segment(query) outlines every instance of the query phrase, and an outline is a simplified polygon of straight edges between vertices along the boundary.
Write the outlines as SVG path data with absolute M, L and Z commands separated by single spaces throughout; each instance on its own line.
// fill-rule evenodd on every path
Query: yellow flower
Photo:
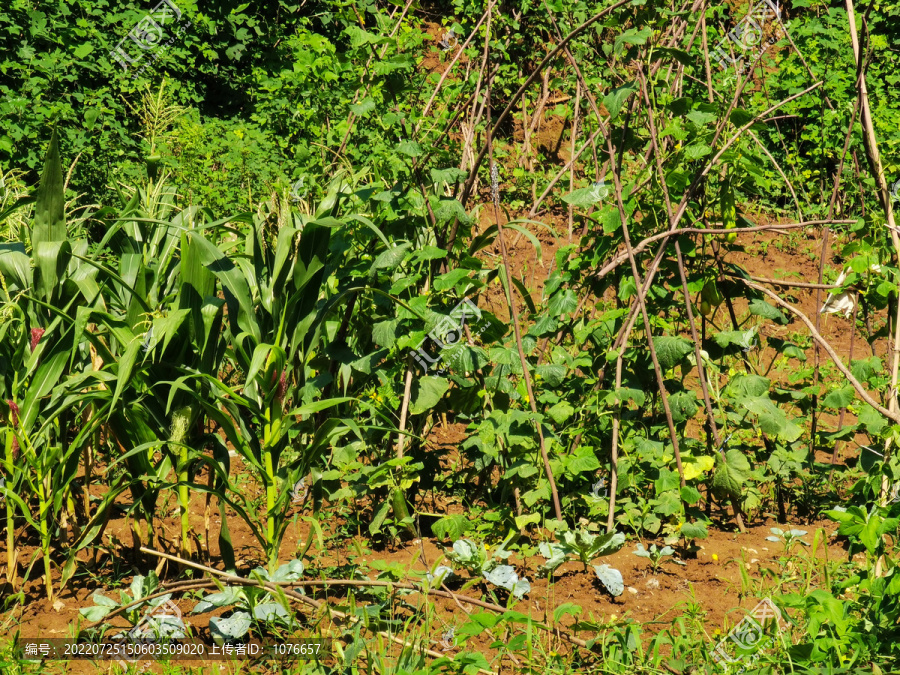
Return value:
M 714 562 L 717 562 L 718 560 L 718 555 L 716 554 L 712 554 L 712 558 Z

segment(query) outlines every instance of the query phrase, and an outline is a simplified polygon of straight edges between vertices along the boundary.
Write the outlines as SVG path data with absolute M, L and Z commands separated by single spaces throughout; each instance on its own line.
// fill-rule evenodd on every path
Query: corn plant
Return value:
M 65 396 L 67 379 L 85 362 L 78 349 L 70 312 L 78 303 L 92 301 L 97 293 L 92 271 L 83 269 L 75 256 L 87 249 L 87 241 L 69 239 L 66 226 L 62 171 L 55 133 L 50 142 L 36 199 L 33 222 L 21 231 L 22 241 L 0 247 L 0 274 L 3 278 L 4 306 L 3 347 L 2 395 L 6 402 L 5 469 L 16 491 L 6 490 L 8 575 L 15 576 L 14 509 L 39 532 L 48 598 L 52 599 L 50 547 L 57 515 L 62 513 L 61 533 L 66 534 L 67 512 L 72 511 L 70 487 L 77 471 L 78 457 L 67 436 L 79 404 Z M 37 499 L 37 514 L 33 514 L 29 503 Z
M 324 302 L 332 220 L 310 220 L 283 226 L 273 237 L 267 236 L 264 220 L 257 218 L 246 233 L 244 253 L 229 256 L 196 230 L 187 232 L 192 244 L 196 245 L 199 259 L 219 279 L 225 293 L 229 320 L 227 359 L 246 377 L 240 391 L 230 388 L 211 375 L 202 375 L 212 382 L 217 401 L 199 400 L 207 415 L 224 429 L 229 441 L 265 487 L 265 524 L 253 529 L 274 565 L 288 521 L 286 515 L 291 505 L 291 488 L 312 469 L 314 462 L 332 442 L 355 428 L 353 421 L 331 418 L 316 428 L 308 416 L 352 399 L 345 397 L 316 401 L 316 387 L 308 385 L 309 361 L 320 340 L 323 320 L 332 305 Z M 254 508 L 242 510 L 252 520 L 256 519 Z M 290 404 L 307 403 L 291 410 Z

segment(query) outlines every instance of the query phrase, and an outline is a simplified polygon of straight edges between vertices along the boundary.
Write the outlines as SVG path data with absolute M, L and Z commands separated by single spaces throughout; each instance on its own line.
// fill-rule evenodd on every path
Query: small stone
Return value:
M 655 590 L 659 589 L 660 585 L 659 580 L 655 578 L 650 578 L 652 579 L 647 580 L 646 584 L 647 588 Z
M 757 563 L 760 561 L 756 558 L 752 558 L 750 562 L 752 564 Z
M 768 551 L 769 549 L 766 547 L 762 547 L 763 552 L 764 551 Z
M 637 595 L 638 594 L 638 590 L 635 588 L 631 587 L 627 587 L 627 591 L 633 595 Z
M 748 548 L 746 549 L 749 553 L 753 554 L 758 555 L 758 551 L 752 548 Z

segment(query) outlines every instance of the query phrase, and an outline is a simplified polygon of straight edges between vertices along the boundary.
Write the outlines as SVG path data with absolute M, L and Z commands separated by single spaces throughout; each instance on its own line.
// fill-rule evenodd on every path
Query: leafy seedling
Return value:
M 778 542 L 782 542 L 785 548 L 785 552 L 789 551 L 795 543 L 799 543 L 805 546 L 810 546 L 807 542 L 800 538 L 808 533 L 804 530 L 792 529 L 785 531 L 778 528 L 769 528 L 774 536 L 765 537 L 767 541 Z
M 686 563 L 674 557 L 675 550 L 670 546 L 666 546 L 659 548 L 654 544 L 651 545 L 649 550 L 645 549 L 643 544 L 639 543 L 636 550 L 632 553 L 640 557 L 648 558 L 654 574 L 658 571 L 659 566 L 664 562 L 673 562 L 680 565 L 686 565 Z

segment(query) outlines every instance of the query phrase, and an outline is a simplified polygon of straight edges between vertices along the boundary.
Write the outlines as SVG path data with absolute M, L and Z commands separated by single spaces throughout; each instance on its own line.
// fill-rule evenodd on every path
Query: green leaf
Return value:
M 625 101 L 631 94 L 639 89 L 634 83 L 630 83 L 621 87 L 614 88 L 610 93 L 605 96 L 603 102 L 604 106 L 610 114 L 610 119 L 613 120 L 618 116 Z M 649 28 L 645 30 L 649 31 Z
M 0 244 L 0 273 L 4 278 L 10 292 L 21 291 L 31 288 L 32 282 L 31 262 L 26 252 L 24 244 L 16 242 L 7 244 Z
M 869 434 L 879 436 L 887 425 L 887 420 L 868 404 L 862 404 L 858 419 L 860 424 L 864 425 Z
M 624 32 L 617 37 L 614 44 L 614 51 L 617 55 L 621 54 L 624 44 L 641 45 L 645 44 L 652 32 L 650 27 L 646 27 L 640 30 L 634 29 L 630 29 Z
M 556 404 L 546 412 L 548 415 L 556 424 L 561 425 L 570 417 L 574 414 L 575 410 L 573 407 L 566 402 L 563 401 Z
M 754 346 L 756 331 L 754 328 L 746 331 L 724 331 L 719 333 L 714 336 L 716 343 L 723 348 L 730 346 L 737 346 L 743 349 L 748 349 Z
M 688 354 L 693 352 L 693 343 L 684 338 L 673 336 L 653 336 L 653 342 L 661 368 L 665 371 L 670 369 L 679 364 Z
M 621 402 L 634 401 L 639 408 L 645 404 L 646 396 L 643 390 L 625 387 L 621 387 L 614 392 L 614 394 L 616 399 Z
M 51 303 L 53 294 L 61 285 L 61 280 L 71 257 L 71 244 L 67 241 L 41 241 L 36 243 L 33 251 L 35 260 L 34 281 L 35 289 L 39 297 Z
M 249 333 L 257 343 L 261 341 L 260 329 L 256 321 L 249 285 L 242 271 L 234 263 L 211 243 L 195 231 L 191 231 L 187 234 L 197 246 L 199 255 L 203 265 L 219 279 L 225 291 L 228 308 L 229 319 L 235 323 L 234 335 L 244 332 Z
M 554 317 L 560 317 L 574 312 L 578 305 L 578 299 L 574 292 L 570 289 L 561 289 L 554 293 L 549 300 L 547 307 L 548 312 Z
M 789 321 L 780 310 L 771 304 L 760 298 L 756 298 L 750 304 L 749 309 L 752 314 L 775 321 L 785 326 Z
M 565 562 L 568 556 L 569 549 L 565 546 L 555 543 L 543 542 L 539 544 L 539 553 L 547 560 L 541 567 L 541 569 L 549 572 L 553 571 Z
M 822 404 L 826 407 L 838 409 L 847 407 L 853 402 L 855 395 L 855 388 L 851 385 L 847 385 L 832 391 L 823 399 Z
M 669 403 L 674 423 L 679 423 L 684 422 L 693 417 L 698 410 L 696 394 L 692 391 L 685 391 L 672 394 L 669 398 Z
M 576 475 L 587 472 L 592 473 L 600 468 L 600 464 L 593 451 L 586 447 L 580 447 L 575 453 L 567 459 L 566 466 L 566 470 L 571 474 Z
M 410 404 L 410 414 L 420 414 L 434 407 L 438 403 L 449 388 L 449 381 L 445 378 L 433 376 L 423 376 L 413 381 Z
M 417 157 L 423 154 L 423 151 L 419 145 L 419 144 L 414 141 L 404 140 L 398 144 L 397 151 L 410 157 Z
M 468 173 L 452 166 L 444 169 L 438 169 L 432 168 L 430 171 L 431 178 L 436 183 L 447 183 L 452 186 L 463 181 L 467 178 Z
M 700 500 L 702 495 L 694 486 L 685 486 L 680 488 L 681 498 L 686 504 L 691 505 L 698 503 Z
M 736 375 L 728 384 L 726 390 L 726 396 L 739 400 L 745 398 L 755 398 L 767 394 L 771 382 L 766 378 L 756 375 Z
M 670 516 L 676 514 L 681 513 L 682 509 L 682 505 L 679 492 L 676 490 L 670 490 L 659 495 L 658 500 L 659 503 L 654 507 L 654 512 L 663 516 Z
M 598 578 L 607 590 L 615 597 L 622 595 L 624 591 L 624 583 L 622 573 L 606 564 L 594 566 L 595 572 Z
M 735 499 L 740 497 L 742 485 L 749 479 L 751 469 L 748 461 L 742 453 L 735 449 L 727 451 L 724 461 L 720 456 L 716 455 L 716 471 L 713 478 L 712 487 L 715 494 Z
M 227 641 L 231 641 L 239 639 L 248 633 L 252 622 L 251 617 L 247 612 L 239 611 L 227 618 L 215 617 L 210 618 L 209 623 L 209 627 L 210 633 L 216 644 L 220 645 Z
M 100 606 L 90 606 L 92 607 L 80 608 L 79 613 L 86 618 L 87 621 L 92 622 L 97 622 L 101 620 L 113 610 L 109 608 Z
M 562 197 L 563 201 L 575 207 L 588 207 L 601 201 L 606 195 L 607 189 L 594 186 L 577 189 L 570 193 Z
M 371 277 L 377 270 L 386 268 L 391 269 L 397 268 L 403 261 L 406 256 L 407 252 L 411 247 L 411 243 L 404 243 L 400 245 L 386 250 L 377 256 L 372 265 L 369 273 Z
M 353 104 L 349 106 L 351 112 L 358 116 L 364 116 L 376 108 L 376 105 L 374 101 L 371 97 L 366 97 L 364 100 L 357 104 Z
M 399 319 L 383 321 L 374 324 L 372 331 L 372 338 L 378 346 L 390 349 L 395 343 L 398 336 Z
M 472 526 L 469 520 L 464 514 L 451 514 L 443 517 L 437 521 L 432 526 L 432 533 L 439 539 L 448 539 L 457 540 Z
M 767 397 L 748 398 L 742 401 L 743 406 L 756 415 L 761 430 L 768 434 L 775 434 L 789 442 L 795 441 L 802 435 L 802 428 L 788 419 L 786 414 L 772 401 Z
M 34 225 L 31 233 L 32 247 L 36 249 L 40 243 L 59 242 L 66 238 L 66 229 L 64 213 L 64 190 L 63 177 L 56 130 L 54 129 L 45 159 L 43 172 L 37 192 L 34 210 Z
M 708 529 L 706 523 L 702 521 L 691 523 L 684 523 L 680 531 L 682 536 L 688 539 L 706 539 L 708 536 Z
M 435 291 L 443 291 L 448 290 L 454 287 L 463 279 L 468 278 L 469 270 L 461 268 L 457 268 L 434 279 L 434 287 Z

